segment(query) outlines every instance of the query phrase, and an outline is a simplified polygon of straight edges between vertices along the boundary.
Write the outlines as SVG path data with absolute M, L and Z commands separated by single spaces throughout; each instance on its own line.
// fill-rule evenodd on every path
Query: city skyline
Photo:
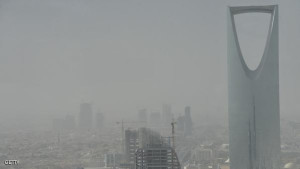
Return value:
M 280 78 L 281 108 L 282 116 L 299 120 L 297 101 L 300 97 L 298 88 L 300 80 L 294 72 L 299 72 L 299 62 L 298 51 L 300 22 L 295 16 L 299 16 L 299 1 L 260 1 L 242 2 L 233 0 L 220 2 L 206 1 L 192 1 L 188 2 L 174 1 L 157 2 L 151 1 L 144 2 L 130 1 L 126 2 L 80 1 L 15 1 L 3 0 L 0 4 L 0 34 L 1 44 L 0 48 L 1 86 L 0 114 L 9 120 L 2 120 L 3 125 L 10 121 L 19 125 L 34 118 L 41 119 L 27 125 L 44 124 L 50 119 L 60 114 L 78 114 L 78 105 L 84 101 L 93 103 L 94 107 L 114 117 L 121 117 L 134 116 L 137 110 L 145 107 L 153 109 L 160 109 L 161 105 L 165 103 L 172 105 L 174 113 L 180 113 L 185 105 L 190 105 L 195 113 L 194 117 L 200 120 L 199 114 L 206 114 L 219 119 L 227 118 L 226 59 L 226 9 L 227 5 L 251 5 L 278 4 L 281 8 L 280 19 L 280 56 Z M 247 28 L 248 23 L 242 20 L 240 26 Z M 258 19 L 258 23 L 254 22 L 254 26 L 265 22 Z M 261 41 L 254 41 L 252 45 L 261 44 Z M 253 32 L 258 31 L 253 26 Z M 255 38 L 256 34 L 250 34 Z
M 53 0 L 49 1 L 33 0 L 0 0 L 0 116 L 0 168 L 37 169 L 228 169 L 295 169 L 300 167 L 300 117 L 298 103 L 300 99 L 300 77 L 296 75 L 300 70 L 299 46 L 300 42 L 300 1 L 286 0 L 254 0 L 250 1 L 228 0 L 217 1 L 205 0 L 166 0 L 162 1 L 116 0 L 105 1 L 93 0 Z

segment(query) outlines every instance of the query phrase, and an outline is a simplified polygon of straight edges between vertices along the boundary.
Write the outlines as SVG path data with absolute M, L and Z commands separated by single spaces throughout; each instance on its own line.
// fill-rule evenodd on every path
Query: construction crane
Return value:
M 175 125 L 176 123 L 173 118 L 171 123 L 172 129 L 172 146 L 175 152 Z
M 116 124 L 119 124 L 117 125 L 121 124 L 121 131 L 122 145 L 122 152 L 125 153 L 125 141 L 124 134 L 125 136 L 124 131 L 124 124 L 136 124 L 140 123 L 142 124 L 147 122 L 145 121 L 125 121 L 122 119 L 121 121 L 117 121 Z
M 174 169 L 174 159 L 175 145 L 175 125 L 176 123 L 173 118 L 171 123 L 172 131 L 172 148 L 173 146 L 172 155 L 172 161 L 171 159 L 172 165 L 172 169 Z

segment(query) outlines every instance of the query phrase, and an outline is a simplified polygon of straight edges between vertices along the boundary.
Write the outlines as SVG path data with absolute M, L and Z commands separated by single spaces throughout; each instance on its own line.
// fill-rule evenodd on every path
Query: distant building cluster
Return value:
M 163 104 L 162 107 L 161 111 L 154 111 L 150 112 L 145 109 L 139 109 L 137 117 L 138 121 L 142 122 L 148 127 L 155 130 L 162 131 L 166 129 L 169 130 L 170 128 L 170 124 L 173 122 L 177 123 L 176 124 L 176 132 L 181 135 L 187 136 L 191 136 L 193 132 L 193 127 L 194 129 L 191 113 L 191 108 L 192 107 L 188 106 L 185 107 L 183 115 L 181 115 L 181 114 L 176 117 L 172 111 L 172 108 L 170 104 Z
M 67 115 L 63 118 L 57 118 L 53 119 L 53 127 L 54 131 L 71 131 L 75 130 L 82 131 L 90 131 L 94 129 L 99 130 L 104 127 L 104 118 L 105 120 L 104 114 L 99 112 L 95 114 L 94 113 L 92 108 L 92 104 L 88 103 L 82 103 L 80 106 L 79 113 L 77 117 L 77 122 L 74 115 Z
M 171 105 L 169 104 L 163 104 L 162 107 L 161 111 L 156 111 L 148 112 L 147 109 L 140 109 L 138 112 L 137 119 L 142 122 L 146 123 L 148 127 L 153 128 L 158 128 L 169 127 L 170 123 L 171 124 L 173 117 L 174 119 L 174 114 L 173 114 Z

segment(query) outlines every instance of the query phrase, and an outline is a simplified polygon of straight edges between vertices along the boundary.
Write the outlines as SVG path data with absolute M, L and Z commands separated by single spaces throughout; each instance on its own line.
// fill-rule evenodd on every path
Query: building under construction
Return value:
M 148 145 L 147 147 L 143 148 L 139 148 L 136 152 L 136 169 L 180 169 L 181 167 L 176 153 L 173 148 L 166 144 L 160 144 L 156 145 Z
M 126 162 L 129 163 L 133 164 L 135 159 L 135 154 L 136 150 L 140 147 L 139 146 L 138 131 L 136 130 L 126 130 L 125 133 L 125 150 Z
M 180 169 L 181 167 L 176 153 L 169 143 L 166 143 L 165 139 L 162 138 L 158 133 L 148 129 L 144 128 L 143 128 L 139 130 L 139 143 L 140 141 L 139 147 L 136 151 L 135 156 L 135 168 L 138 169 Z

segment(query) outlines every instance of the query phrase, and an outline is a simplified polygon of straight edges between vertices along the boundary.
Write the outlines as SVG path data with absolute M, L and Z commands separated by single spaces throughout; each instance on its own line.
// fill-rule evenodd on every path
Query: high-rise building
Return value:
M 184 126 L 184 135 L 187 136 L 191 135 L 192 133 L 193 128 L 193 124 L 191 116 L 191 110 L 190 106 L 186 106 L 185 108 L 185 112 L 184 119 L 185 119 Z
M 157 132 L 147 128 L 139 128 L 138 132 L 139 148 L 147 147 L 147 145 L 152 144 L 161 144 L 163 141 L 161 135 Z
M 79 122 L 78 126 L 80 130 L 90 130 L 92 128 L 93 124 L 93 118 L 92 105 L 89 103 L 82 103 L 80 106 L 79 118 Z
M 159 133 L 147 128 L 142 127 L 144 128 L 140 128 L 137 130 L 131 130 L 129 129 L 125 131 L 125 147 L 124 160 L 120 165 L 121 168 L 125 168 L 134 169 L 135 167 L 136 153 L 138 149 L 147 147 L 148 145 L 157 144 L 162 144 L 163 142 L 163 140 L 160 134 Z
M 252 6 L 230 7 L 228 9 L 228 71 L 228 96 L 229 130 L 229 145 L 230 167 L 232 169 L 280 169 L 280 129 L 279 106 L 279 97 L 278 40 L 278 5 L 272 5 L 270 6 Z M 243 57 L 238 40 L 234 19 L 234 15 L 252 12 L 266 13 L 271 15 L 271 20 L 268 35 L 264 52 L 258 67 L 254 70 L 249 69 Z
M 179 133 L 183 133 L 184 136 L 188 136 L 192 135 L 193 129 L 193 122 L 191 116 L 191 110 L 190 106 L 186 106 L 185 108 L 185 112 L 184 115 L 180 115 L 177 119 L 177 131 L 179 131 Z
M 136 169 L 180 169 L 181 167 L 176 152 L 170 146 L 162 144 L 158 145 L 150 145 L 147 147 L 138 149 L 136 153 Z
M 174 149 L 163 139 L 162 138 L 160 134 L 154 131 L 145 128 L 141 128 L 140 130 L 139 128 L 139 149 L 136 150 L 135 157 L 135 169 L 181 169 L 180 164 L 176 153 Z
M 139 144 L 138 139 L 138 131 L 134 130 L 126 130 L 125 133 L 125 152 L 126 160 L 128 163 L 132 163 L 133 165 L 135 158 L 135 153 L 138 148 Z

